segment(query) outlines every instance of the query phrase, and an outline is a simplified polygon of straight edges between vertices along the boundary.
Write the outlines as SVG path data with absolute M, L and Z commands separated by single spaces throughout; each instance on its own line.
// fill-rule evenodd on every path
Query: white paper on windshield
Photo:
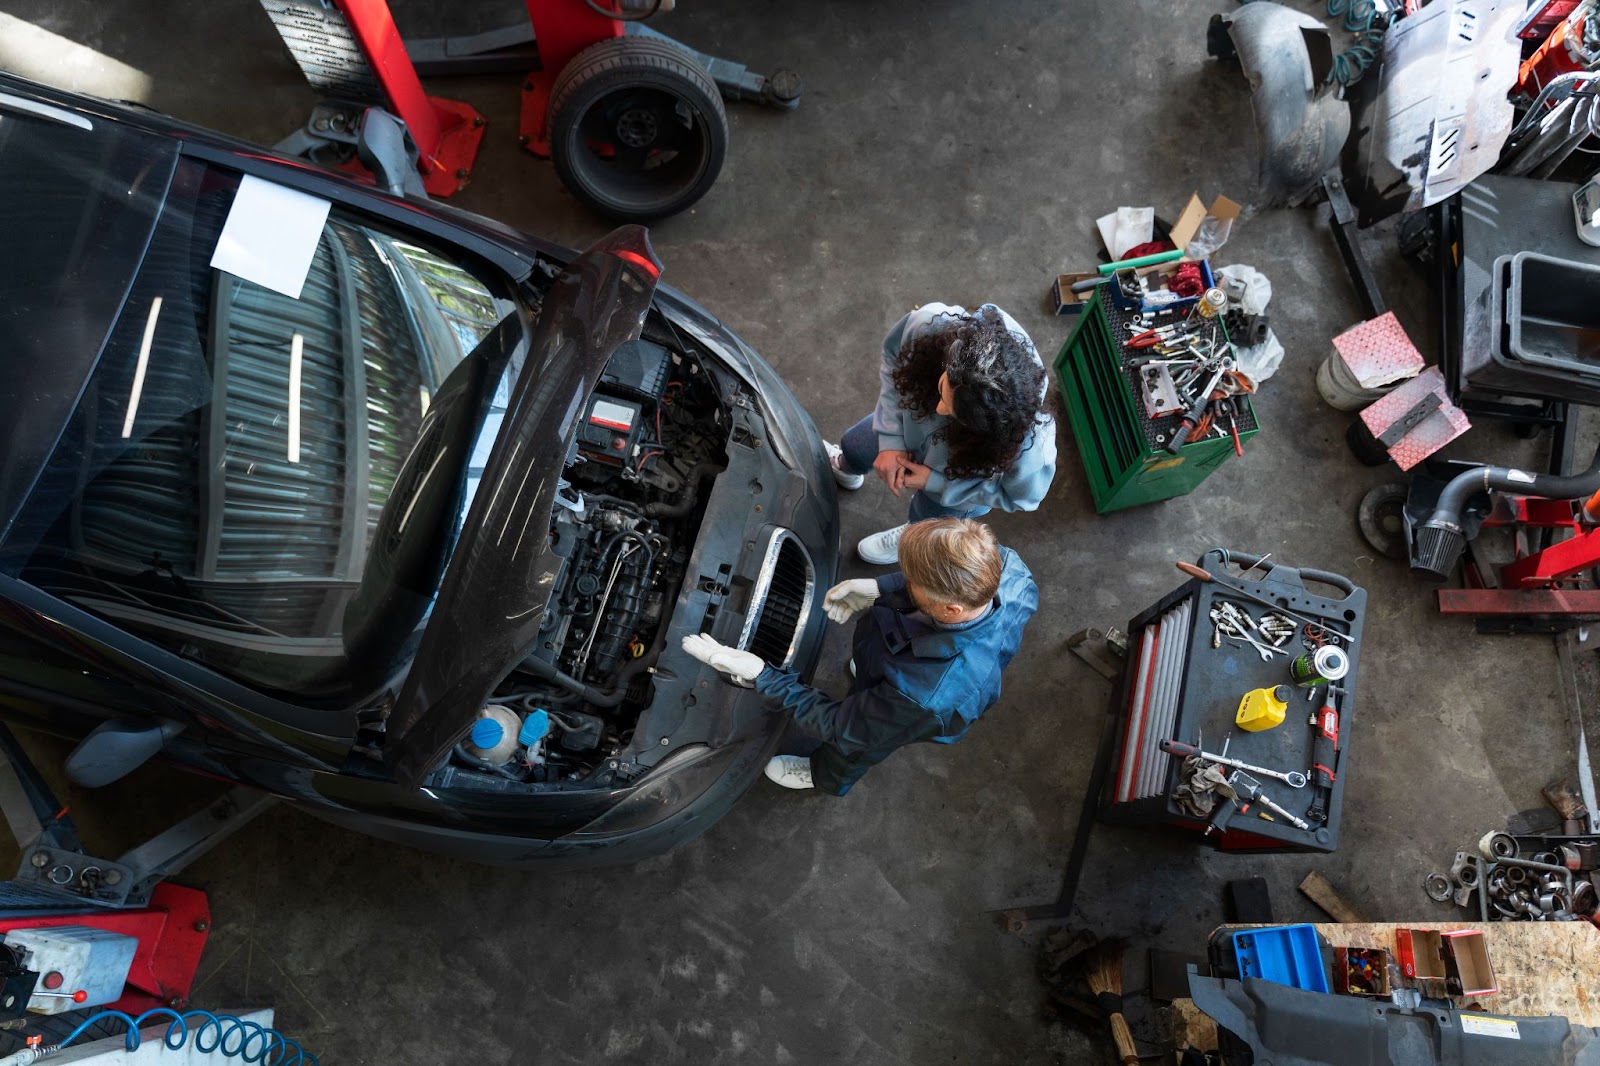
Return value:
M 311 265 L 330 207 L 329 201 L 249 176 L 243 177 L 209 265 L 237 276 L 298 300 Z

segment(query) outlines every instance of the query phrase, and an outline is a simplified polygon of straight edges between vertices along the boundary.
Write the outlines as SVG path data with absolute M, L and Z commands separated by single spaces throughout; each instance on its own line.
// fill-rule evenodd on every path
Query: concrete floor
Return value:
M 446 861 L 369 840 L 279 808 L 193 866 L 183 880 L 208 888 L 217 920 L 195 1002 L 274 1005 L 280 1025 L 331 1062 L 396 1062 L 997 1064 L 1095 1061 L 1102 1052 L 1043 1013 L 1033 939 L 1001 932 L 994 911 L 1054 899 L 1088 773 L 1108 684 L 1062 648 L 1082 626 L 1121 625 L 1179 582 L 1172 564 L 1220 544 L 1349 575 L 1371 593 L 1341 850 L 1331 856 L 1228 857 L 1149 833 L 1098 827 L 1080 897 L 1080 920 L 1140 944 L 1196 951 L 1219 916 L 1224 881 L 1265 875 L 1280 919 L 1319 918 L 1293 886 L 1315 868 L 1376 915 L 1392 919 L 1448 916 L 1420 893 L 1421 877 L 1517 810 L 1572 762 L 1548 639 L 1484 639 L 1434 613 L 1432 593 L 1361 543 L 1353 515 L 1362 493 L 1394 474 L 1357 465 L 1341 442 L 1347 419 L 1319 403 L 1312 378 L 1332 336 L 1360 317 L 1332 245 L 1313 211 L 1265 211 L 1240 224 L 1218 261 L 1255 264 L 1274 281 L 1273 322 L 1289 356 L 1259 401 L 1266 432 L 1189 498 L 1096 518 L 1069 432 L 1053 493 L 1038 513 L 994 518 L 1000 538 L 1020 549 L 1040 580 L 1044 602 L 1007 677 L 1006 697 L 961 746 L 902 751 L 842 800 L 789 794 L 763 783 L 698 842 L 634 868 L 546 877 Z M 1244 82 L 1203 55 L 1209 6 L 1127 1 L 818 0 L 800 4 L 686 0 L 658 28 L 760 70 L 790 65 L 806 78 L 806 98 L 793 114 L 730 106 L 733 144 L 719 184 L 696 209 L 653 230 L 668 280 L 705 303 L 774 363 L 825 430 L 837 431 L 871 407 L 880 335 L 897 316 L 923 300 L 1001 303 L 1053 354 L 1068 331 L 1044 306 L 1051 276 L 1095 261 L 1093 218 L 1122 204 L 1151 204 L 1169 218 L 1193 190 L 1250 198 L 1256 161 Z M 175 115 L 270 144 L 296 127 L 314 100 L 252 0 L 132 5 L 80 0 L 0 0 L 0 10 L 59 37 L 0 25 L 0 64 L 79 85 L 128 74 L 91 55 L 61 58 L 62 37 L 149 76 L 148 101 Z M 606 231 L 559 187 L 551 167 L 516 147 L 516 79 L 491 77 L 430 86 L 476 105 L 491 121 L 466 207 L 574 245 Z M 86 832 L 127 840 L 209 795 L 206 784 L 152 768 L 98 796 L 70 796 Z M 518 3 L 394 2 L 400 29 L 411 35 L 470 32 L 517 20 Z M 1378 233 L 1369 242 L 1390 298 L 1425 353 L 1434 349 L 1424 286 Z M 849 539 L 900 520 L 893 499 L 871 487 L 843 503 Z M 1470 434 L 1460 454 L 1504 460 L 1527 448 L 1492 424 Z M 843 689 L 836 659 L 819 680 Z

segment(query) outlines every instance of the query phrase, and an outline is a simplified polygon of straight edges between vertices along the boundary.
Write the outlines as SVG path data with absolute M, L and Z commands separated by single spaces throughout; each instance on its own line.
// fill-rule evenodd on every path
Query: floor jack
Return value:
M 103 860 L 85 852 L 67 809 L 61 806 L 9 730 L 0 725 L 0 809 L 22 852 L 15 878 L 0 884 L 0 1030 L 26 1031 L 48 1012 L 104 1007 L 135 1015 L 156 1007 L 180 1009 L 186 1005 L 211 925 L 206 893 L 163 881 L 274 803 L 274 797 L 237 787 L 204 809 L 115 860 Z M 4 1031 L 2 1047 L 20 1034 Z
M 1478 633 L 1507 635 L 1559 633 L 1600 622 L 1600 529 L 1588 515 L 1600 515 L 1600 494 L 1588 501 L 1549 499 L 1499 491 L 1475 497 L 1464 510 L 1461 523 L 1467 537 L 1462 568 L 1466 587 L 1438 589 L 1438 604 L 1441 614 L 1474 617 Z M 1409 487 L 1388 484 L 1374 489 L 1363 502 L 1361 517 L 1363 535 L 1376 550 L 1399 560 L 1407 557 L 1417 529 L 1433 510 L 1445 481 L 1418 470 Z M 1487 528 L 1510 531 L 1515 554 L 1511 562 L 1496 564 L 1482 550 L 1477 537 Z
M 1515 535 L 1516 559 L 1497 568 L 1470 547 L 1465 567 L 1469 588 L 1438 590 L 1441 614 L 1475 616 L 1478 632 L 1506 634 L 1555 633 L 1600 621 L 1600 591 L 1591 575 L 1600 564 L 1600 529 L 1584 518 L 1587 510 L 1600 505 L 1600 494 L 1585 503 L 1494 493 L 1489 513 L 1482 518 L 1482 528 L 1510 528 Z M 1565 531 L 1570 535 L 1543 548 L 1533 548 L 1529 534 L 1540 530 Z
M 424 94 L 418 77 L 513 72 L 523 76 L 519 142 L 535 154 L 552 159 L 564 184 L 592 210 L 620 221 L 647 222 L 679 212 L 705 195 L 721 170 L 729 136 L 722 96 L 791 110 L 802 92 L 798 76 L 786 70 L 765 78 L 736 63 L 695 51 L 642 25 L 642 19 L 672 7 L 674 0 L 526 0 L 528 22 L 476 35 L 402 41 L 385 0 L 260 0 L 293 56 L 322 99 L 303 128 L 278 145 L 278 149 L 359 174 L 370 174 L 393 192 L 448 197 L 469 181 L 485 122 L 469 105 Z M 386 130 L 375 109 L 404 124 L 401 130 Z

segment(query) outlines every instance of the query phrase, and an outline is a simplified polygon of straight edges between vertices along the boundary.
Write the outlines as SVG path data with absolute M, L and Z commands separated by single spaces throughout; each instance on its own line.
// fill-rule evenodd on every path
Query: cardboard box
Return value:
M 1339 993 L 1385 998 L 1389 995 L 1390 987 L 1388 968 L 1389 964 L 1389 954 L 1385 949 L 1335 946 L 1335 991 Z
M 1243 213 L 1241 205 L 1224 196 L 1217 196 L 1209 208 L 1204 205 L 1198 194 L 1194 192 L 1170 230 L 1170 239 L 1177 249 L 1184 250 L 1198 232 L 1206 217 L 1214 217 L 1223 225 L 1222 240 L 1225 241 L 1232 223 Z
M 1447 976 L 1441 935 L 1437 930 L 1417 929 L 1398 929 L 1395 934 L 1397 952 L 1402 973 L 1409 978 L 1420 980 L 1444 980 Z
M 1448 979 L 1455 994 L 1463 996 L 1483 995 L 1497 993 L 1498 989 L 1482 933 L 1477 930 L 1461 930 L 1442 933 L 1449 973 Z
M 1100 277 L 1097 271 L 1058 274 L 1052 286 L 1051 295 L 1055 314 L 1059 316 L 1076 314 L 1080 313 L 1092 299 L 1098 287 L 1075 293 L 1071 291 L 1071 286 L 1079 282 Z

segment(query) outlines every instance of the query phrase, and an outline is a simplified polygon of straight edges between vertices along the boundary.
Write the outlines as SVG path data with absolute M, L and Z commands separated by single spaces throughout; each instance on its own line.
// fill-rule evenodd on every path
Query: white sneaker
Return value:
M 809 789 L 814 787 L 809 757 L 781 755 L 770 759 L 765 768 L 765 775 L 777 784 L 790 789 Z
M 839 465 L 842 457 L 842 449 L 836 444 L 824 441 L 825 448 L 829 458 L 829 462 L 836 482 L 841 488 L 848 490 L 855 490 L 861 488 L 865 480 L 865 474 L 853 474 L 842 470 Z
M 908 523 L 863 538 L 858 545 L 858 552 L 862 559 L 869 563 L 877 565 L 892 565 L 898 563 L 898 546 L 902 534 L 908 527 Z

